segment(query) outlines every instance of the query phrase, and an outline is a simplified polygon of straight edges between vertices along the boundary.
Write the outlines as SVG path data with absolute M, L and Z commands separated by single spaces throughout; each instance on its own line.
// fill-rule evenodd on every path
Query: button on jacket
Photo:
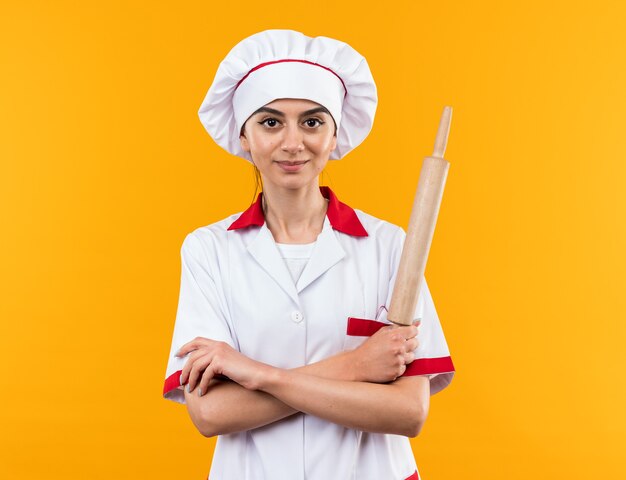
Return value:
M 188 357 L 178 358 L 174 355 L 181 346 L 199 336 L 225 342 L 250 358 L 281 368 L 290 369 L 317 362 L 342 351 L 356 348 L 379 328 L 388 324 L 385 307 L 389 306 L 405 235 L 403 228 L 349 207 L 340 201 L 328 186 L 319 188 L 329 202 L 324 224 L 305 269 L 295 284 L 264 220 L 260 194 L 251 208 L 207 226 L 198 228 L 186 236 L 181 247 L 182 268 L 179 301 L 163 392 L 164 398 L 181 403 L 185 401 L 179 378 Z M 308 414 L 300 413 L 252 430 L 218 436 L 209 479 L 232 480 L 324 480 L 333 479 L 392 480 L 419 479 L 408 437 L 391 434 L 370 433 L 344 427 Z M 431 395 L 447 387 L 454 374 L 454 368 L 428 286 L 424 280 L 414 318 L 421 318 L 415 359 L 403 375 L 429 375 Z

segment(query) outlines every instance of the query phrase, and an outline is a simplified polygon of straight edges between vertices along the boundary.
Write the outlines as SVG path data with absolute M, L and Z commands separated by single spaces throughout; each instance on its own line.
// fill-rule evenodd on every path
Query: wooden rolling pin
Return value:
M 443 158 L 447 144 L 452 112 L 451 106 L 445 106 L 442 114 L 432 156 L 424 157 L 406 237 L 404 243 L 391 301 L 387 317 L 389 321 L 398 325 L 411 325 L 415 320 L 414 315 L 426 266 L 429 251 L 435 228 L 450 163 Z

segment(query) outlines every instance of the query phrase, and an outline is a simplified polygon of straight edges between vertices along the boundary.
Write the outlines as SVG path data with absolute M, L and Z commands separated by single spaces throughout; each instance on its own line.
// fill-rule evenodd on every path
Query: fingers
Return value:
M 404 363 L 407 365 L 415 360 L 415 355 L 414 351 L 419 347 L 419 341 L 415 335 L 414 337 L 407 339 L 404 344 L 405 349 L 404 358 Z
M 408 351 L 410 352 L 406 352 L 403 356 L 403 359 L 405 366 L 411 363 L 415 360 L 415 356 L 413 351 Z
M 195 350 L 189 357 L 182 370 L 180 380 L 181 386 L 187 383 L 189 376 L 195 361 L 200 357 L 206 354 L 208 352 L 205 350 Z
M 222 375 L 219 358 L 222 358 L 220 353 L 232 348 L 225 343 L 202 338 L 201 347 L 191 353 L 181 373 L 180 380 L 181 385 L 187 384 L 186 388 L 188 393 L 193 392 L 196 387 L 199 386 L 198 392 L 199 396 L 204 395 L 208 389 L 210 381 L 214 378 L 229 379 Z
M 414 351 L 418 348 L 419 344 L 419 339 L 415 336 L 407 339 L 404 344 L 405 350 L 404 356 L 404 360 L 405 364 L 409 364 L 414 361 L 415 357 Z
M 416 326 L 408 326 L 404 327 L 397 327 L 391 335 L 391 338 L 399 349 L 396 353 L 403 353 L 411 351 L 417 349 L 419 345 L 419 341 L 417 336 L 418 332 Z
M 215 343 L 213 340 L 202 337 L 196 337 L 195 339 L 183 345 L 175 354 L 176 357 L 182 357 L 194 351 L 189 357 L 181 373 L 180 380 L 180 385 L 184 385 L 188 382 L 188 377 L 195 361 L 198 357 L 203 355 L 207 352 L 199 349 L 203 347 L 209 347 Z
M 193 362 L 193 366 L 189 374 L 189 380 L 187 386 L 187 392 L 190 393 L 194 390 L 198 382 L 198 380 L 202 372 L 208 368 L 211 362 L 211 354 L 205 354 Z
M 205 394 L 208 391 L 209 385 L 212 379 L 217 378 L 215 366 L 211 364 L 204 371 L 200 380 L 198 387 L 198 395 L 201 396 Z
M 394 334 L 399 335 L 408 340 L 409 339 L 417 336 L 418 333 L 419 321 L 416 321 L 413 325 L 398 327 L 394 330 Z
M 413 337 L 405 342 L 405 348 L 407 352 L 411 352 L 417 349 L 419 345 L 419 341 L 418 341 L 417 337 Z
M 175 357 L 181 357 L 192 351 L 197 349 L 203 346 L 210 346 L 213 340 L 207 338 L 201 337 L 196 337 L 195 339 L 185 344 L 176 352 Z

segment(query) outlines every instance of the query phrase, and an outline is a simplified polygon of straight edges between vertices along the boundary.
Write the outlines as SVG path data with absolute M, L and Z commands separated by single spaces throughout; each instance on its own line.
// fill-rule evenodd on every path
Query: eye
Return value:
M 324 122 L 317 118 L 310 118 L 306 120 L 305 119 L 305 124 L 309 127 L 314 128 L 322 125 L 326 122 Z
M 274 118 L 270 117 L 258 122 L 258 123 L 267 127 L 273 128 L 277 126 L 278 124 L 278 120 Z

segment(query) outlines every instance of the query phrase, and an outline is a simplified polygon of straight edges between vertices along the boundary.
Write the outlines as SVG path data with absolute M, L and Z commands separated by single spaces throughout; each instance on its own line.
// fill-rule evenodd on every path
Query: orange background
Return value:
M 70 2 L 4 2 L 0 10 L 0 210 L 2 215 L 0 363 L 5 384 L 1 404 L 0 477 L 21 479 L 206 478 L 214 443 L 196 432 L 183 406 L 162 400 L 161 393 L 177 303 L 182 239 L 188 232 L 246 208 L 253 198 L 252 166 L 218 148 L 200 125 L 196 113 L 221 59 L 240 39 L 266 28 L 289 28 L 345 40 L 367 58 L 379 89 L 379 109 L 371 136 L 346 158 L 329 166 L 323 179 L 347 204 L 406 227 L 421 161 L 430 152 L 443 105 L 455 108 L 447 156 L 451 167 L 426 273 L 457 369 L 452 386 L 433 397 L 428 422 L 413 446 L 423 479 L 483 479 L 625 478 L 626 468 L 620 457 L 626 443 L 626 392 L 622 369 L 625 362 L 626 193 L 626 147 L 624 142 L 626 11 L 621 1 L 503 1 L 389 2 L 372 7 L 362 2 Z

